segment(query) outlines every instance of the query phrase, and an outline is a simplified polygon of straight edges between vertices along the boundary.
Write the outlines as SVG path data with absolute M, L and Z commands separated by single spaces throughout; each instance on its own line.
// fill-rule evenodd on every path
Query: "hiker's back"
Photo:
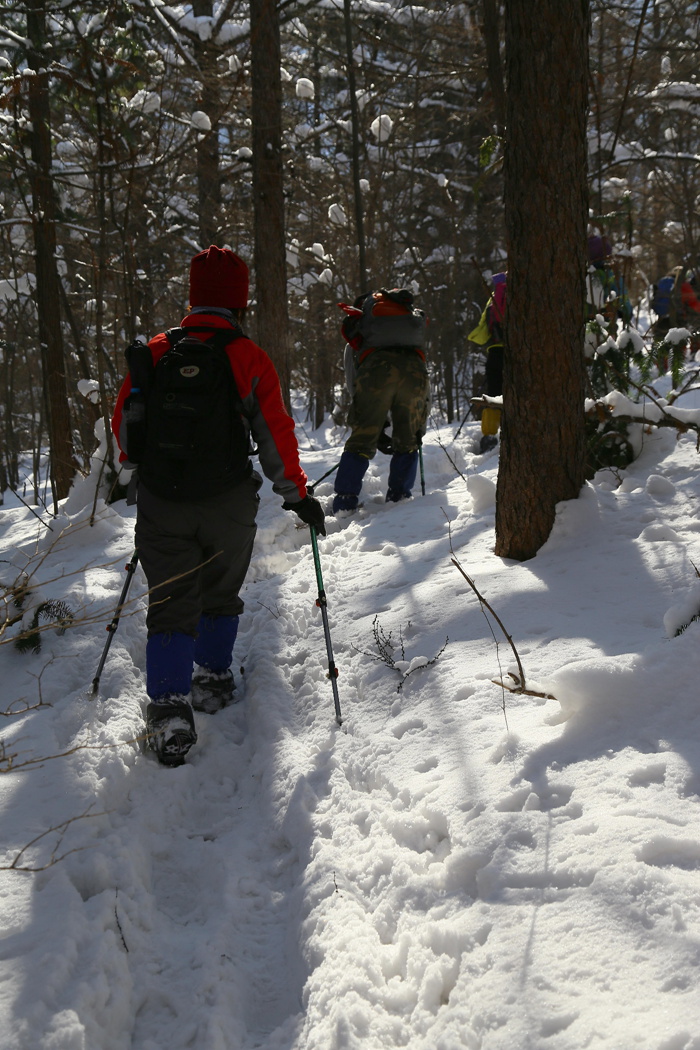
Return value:
M 424 312 L 413 305 L 413 295 L 410 290 L 397 288 L 392 290 L 382 289 L 368 294 L 357 300 L 354 307 L 341 306 L 348 314 L 343 326 L 343 333 L 346 339 L 362 357 L 373 350 L 392 348 L 404 348 L 421 349 L 425 346 L 427 321 Z
M 225 346 L 242 333 L 238 330 L 218 331 L 204 341 L 182 329 L 174 329 L 166 333 L 171 345 L 155 364 L 145 402 L 145 437 L 143 449 L 137 459 L 140 480 L 149 490 L 163 498 L 181 501 L 218 495 L 232 488 L 251 472 L 248 432 L 242 417 L 242 408 Z

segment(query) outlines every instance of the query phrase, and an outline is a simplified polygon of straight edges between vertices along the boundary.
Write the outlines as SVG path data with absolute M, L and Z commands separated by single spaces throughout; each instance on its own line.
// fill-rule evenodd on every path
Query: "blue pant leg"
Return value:
M 200 619 L 198 629 L 198 636 L 195 643 L 194 652 L 194 662 L 218 674 L 228 671 L 232 661 L 234 644 L 236 639 L 239 622 L 239 617 L 222 615 L 216 616 L 203 615 Z
M 333 511 L 354 509 L 358 504 L 358 498 L 361 491 L 363 479 L 369 465 L 369 458 L 360 454 L 346 450 L 342 454 L 334 485 L 336 494 L 333 504 Z
M 412 493 L 412 489 L 416 479 L 418 463 L 418 451 L 411 452 L 395 453 L 391 458 L 387 493 L 386 498 L 387 502 L 397 502 L 402 499 L 410 497 Z
M 158 699 L 173 693 L 186 695 L 190 693 L 193 667 L 195 640 L 191 635 L 175 632 L 154 633 L 147 639 L 146 654 L 147 693 L 151 699 Z

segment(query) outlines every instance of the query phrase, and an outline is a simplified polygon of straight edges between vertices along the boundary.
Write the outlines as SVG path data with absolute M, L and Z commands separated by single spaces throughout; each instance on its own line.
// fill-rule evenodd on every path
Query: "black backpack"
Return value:
M 420 351 L 425 346 L 427 321 L 424 312 L 413 305 L 413 294 L 408 288 L 387 290 L 383 289 L 369 293 L 355 303 L 362 313 L 349 316 L 343 324 L 343 331 L 348 341 L 360 335 L 359 353 L 361 358 L 370 350 L 396 348 L 412 348 Z
M 252 472 L 249 430 L 243 417 L 243 407 L 225 348 L 231 341 L 244 335 L 240 328 L 215 331 L 205 342 L 188 333 L 194 331 L 213 331 L 209 328 L 191 328 L 175 328 L 166 333 L 171 345 L 154 366 L 150 349 L 144 343 L 133 343 L 126 352 L 133 389 L 124 405 L 127 459 L 138 465 L 139 478 L 150 491 L 163 498 L 177 500 L 199 499 L 221 494 L 233 487 Z

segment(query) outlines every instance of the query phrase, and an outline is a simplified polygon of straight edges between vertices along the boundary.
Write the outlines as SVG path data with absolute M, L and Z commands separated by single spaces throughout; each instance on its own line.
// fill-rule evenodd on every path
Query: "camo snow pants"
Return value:
M 425 434 L 429 399 L 429 380 L 425 361 L 416 351 L 408 348 L 378 350 L 371 353 L 359 367 L 355 382 L 355 390 L 348 421 L 353 431 L 345 445 L 345 450 L 372 459 L 376 453 L 377 443 L 389 414 L 392 422 L 392 448 L 395 453 L 413 452 L 419 447 L 419 435 Z

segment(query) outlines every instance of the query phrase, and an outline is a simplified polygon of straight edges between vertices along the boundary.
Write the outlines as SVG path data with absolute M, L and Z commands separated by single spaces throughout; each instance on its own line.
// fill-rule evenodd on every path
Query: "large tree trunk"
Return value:
M 56 205 L 51 173 L 51 141 L 48 73 L 42 71 L 49 61 L 43 53 L 46 41 L 46 16 L 44 0 L 29 0 L 27 12 L 27 33 L 32 45 L 29 58 L 36 75 L 26 78 L 30 121 L 32 214 L 36 275 L 36 296 L 39 336 L 42 354 L 44 395 L 47 412 L 50 455 L 50 473 L 55 499 L 67 497 L 76 468 L 73 451 L 72 429 L 67 392 L 61 320 L 59 278 L 56 261 Z
M 586 132 L 588 31 L 588 0 L 506 0 L 507 123 L 505 150 L 505 210 L 508 247 L 508 278 L 502 448 L 497 489 L 496 554 L 521 560 L 533 557 L 551 534 L 557 502 L 577 497 L 585 478 L 584 363 L 583 357 L 585 257 L 587 211 Z
M 255 245 L 254 252 L 255 286 L 257 305 L 257 340 L 271 357 L 279 375 L 285 400 L 289 402 L 290 371 L 289 362 L 289 320 L 288 315 L 281 123 L 282 96 L 280 70 L 281 60 L 279 18 L 276 0 L 250 0 L 251 29 L 253 180 Z

